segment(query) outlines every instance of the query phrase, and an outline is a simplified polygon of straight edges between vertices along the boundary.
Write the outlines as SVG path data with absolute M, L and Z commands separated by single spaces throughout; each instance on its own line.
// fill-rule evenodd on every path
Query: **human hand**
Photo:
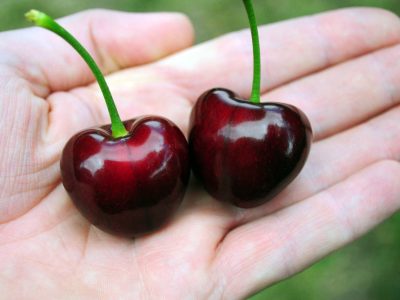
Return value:
M 214 201 L 193 181 L 179 212 L 166 227 L 150 235 L 132 240 L 111 236 L 90 225 L 74 208 L 60 182 L 59 161 L 61 150 L 70 136 L 81 129 L 108 122 L 106 109 L 100 93 L 84 63 L 67 44 L 49 32 L 34 28 L 0 34 L 0 127 L 2 132 L 0 160 L 0 293 L 7 298 L 22 298 L 211 299 L 241 299 L 264 287 L 295 274 L 332 251 L 352 241 L 395 212 L 400 206 L 400 123 L 400 23 L 397 17 L 381 10 L 352 9 L 293 20 L 264 27 L 260 31 L 263 53 L 263 99 L 294 104 L 307 114 L 313 127 L 315 139 L 308 161 L 300 176 L 276 198 L 261 207 L 244 210 Z M 122 118 L 127 119 L 143 114 L 160 114 L 176 122 L 186 133 L 190 110 L 197 97 L 204 91 L 215 86 L 229 87 L 246 97 L 250 94 L 252 61 L 250 35 L 247 31 L 234 33 L 173 55 L 192 43 L 192 28 L 186 19 L 174 14 L 131 14 L 101 11 L 94 11 L 65 18 L 62 22 L 93 53 L 105 72 Z

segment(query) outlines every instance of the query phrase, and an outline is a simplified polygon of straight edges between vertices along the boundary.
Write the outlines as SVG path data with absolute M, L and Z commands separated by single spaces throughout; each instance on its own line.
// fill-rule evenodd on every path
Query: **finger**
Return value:
M 187 18 L 181 14 L 171 13 L 135 14 L 103 10 L 92 10 L 63 18 L 59 22 L 76 37 L 88 50 L 99 64 L 105 74 L 119 69 L 151 62 L 191 45 L 193 38 L 193 29 Z M 25 77 L 46 86 L 52 91 L 67 90 L 93 81 L 93 76 L 85 63 L 72 48 L 57 36 L 40 28 L 30 28 L 14 32 L 14 31 L 2 33 L 0 48 L 0 52 L 15 55 L 14 59 L 8 58 L 1 62 L 12 66 L 22 72 Z
M 248 56 L 249 64 L 251 59 L 251 50 L 242 53 L 241 59 L 237 58 L 242 47 L 232 47 L 232 53 L 224 53 L 216 49 L 216 44 L 221 46 L 226 38 L 241 41 L 245 44 L 246 36 L 243 32 L 231 35 L 177 55 L 172 58 L 164 60 L 150 67 L 138 68 L 115 73 L 108 79 L 119 107 L 123 107 L 120 112 L 129 118 L 140 113 L 147 113 L 157 111 L 178 123 L 181 128 L 186 131 L 188 119 L 184 116 L 191 111 L 191 103 L 186 100 L 193 100 L 207 87 L 202 80 L 207 80 L 214 85 L 216 80 L 230 80 L 237 81 L 235 85 L 241 85 L 244 81 L 242 77 L 243 71 L 237 70 L 238 65 L 232 61 L 240 61 Z M 320 34 L 328 39 L 323 43 L 331 45 L 325 48 L 331 49 L 329 63 L 332 64 L 390 44 L 396 41 L 392 30 L 396 31 L 397 18 L 390 14 L 379 10 L 351 10 L 332 13 L 315 17 L 317 21 L 311 18 L 297 20 L 275 25 L 269 30 L 264 29 L 262 36 L 269 41 L 271 36 L 271 44 L 278 44 L 281 38 L 280 47 L 291 51 L 292 47 L 285 46 L 281 41 L 293 39 L 290 28 L 300 28 L 299 33 L 316 30 L 312 24 L 316 24 L 320 27 L 329 20 L 337 20 L 332 23 L 332 28 L 325 26 L 326 33 Z M 293 57 L 291 62 L 283 69 L 288 70 L 296 77 L 303 73 L 311 72 L 326 66 L 327 60 L 316 59 L 322 50 L 320 42 L 316 43 L 314 39 L 306 39 L 306 34 L 301 34 L 296 44 L 302 44 L 307 53 L 311 53 L 310 58 L 306 59 L 297 55 L 285 54 L 281 63 L 288 61 L 287 56 Z M 351 17 L 352 14 L 358 14 L 363 12 L 368 21 L 364 24 L 363 19 Z M 169 109 L 165 109 L 165 103 L 172 101 L 176 104 Z M 275 51 L 275 56 L 282 55 L 283 51 Z M 348 34 L 340 34 L 346 26 Z M 375 30 L 378 22 L 383 29 Z M 203 57 L 208 54 L 212 55 L 207 60 Z M 227 65 L 222 68 L 218 67 L 220 63 Z M 302 68 L 297 68 L 299 64 L 304 64 Z M 141 99 L 146 96 L 145 104 Z M 214 72 L 226 72 L 218 75 Z M 91 99 L 94 97 L 79 97 Z M 130 98 L 134 101 L 125 101 Z M 366 29 L 370 31 L 367 36 Z M 272 48 L 268 53 L 274 52 Z M 335 32 L 339 32 L 333 38 Z M 230 50 L 227 46 L 224 50 Z M 104 112 L 104 108 L 99 110 Z
M 311 73 L 321 70 L 330 66 L 381 48 L 390 46 L 400 41 L 400 23 L 398 17 L 389 12 L 377 9 L 356 8 L 331 12 L 309 17 L 301 18 L 266 26 L 260 27 L 260 35 L 262 54 L 262 91 L 273 88 Z M 158 67 L 171 77 L 176 78 L 179 83 L 186 88 L 188 96 L 193 100 L 205 90 L 217 86 L 231 88 L 243 96 L 248 96 L 251 88 L 252 56 L 250 33 L 246 30 L 230 34 L 199 46 L 162 61 Z
M 400 118 L 400 106 L 399 106 L 369 121 L 342 133 L 323 140 L 314 144 L 311 150 L 309 158 L 300 176 L 295 179 L 285 190 L 272 200 L 264 205 L 255 209 L 239 210 L 234 218 L 236 225 L 247 223 L 277 211 L 325 190 L 371 164 L 375 163 L 381 160 L 395 160 L 400 161 L 400 124 L 398 121 Z
M 228 234 L 220 246 L 218 255 L 215 260 L 216 268 L 220 270 L 221 281 L 225 284 L 225 299 L 243 298 L 266 286 L 297 273 L 319 259 L 359 237 L 388 217 L 400 208 L 400 163 L 392 161 L 382 161 L 363 170 L 326 191 L 277 213 L 236 229 Z
M 286 189 L 270 202 L 255 210 L 240 211 L 236 217 L 239 223 L 245 223 L 283 208 L 312 195 L 342 180 L 356 171 L 372 163 L 382 159 L 400 160 L 400 147 L 398 141 L 400 137 L 400 128 L 397 121 L 400 117 L 400 108 L 395 108 L 354 128 L 327 138 L 330 135 L 367 120 L 373 116 L 394 107 L 400 103 L 400 64 L 396 61 L 400 60 L 400 46 L 394 46 L 340 65 L 273 91 L 267 97 L 279 99 L 296 99 L 288 102 L 302 108 L 310 118 L 316 139 L 321 141 L 313 144 L 310 156 L 306 165 L 300 176 Z
M 152 115 L 156 114 L 171 120 L 186 134 L 187 130 L 188 116 L 192 107 L 191 103 L 180 94 L 178 89 L 163 81 L 159 81 L 156 76 L 147 77 L 145 73 L 138 71 L 127 79 L 120 80 L 114 76 L 106 78 L 113 93 L 114 99 L 122 120 L 126 120 L 145 115 Z M 57 143 L 58 152 L 64 146 L 67 139 L 77 132 L 83 129 L 104 124 L 110 123 L 110 118 L 101 93 L 97 85 L 75 89 L 68 92 L 58 92 L 52 94 L 46 99 L 51 108 L 48 116 L 49 124 L 46 136 L 46 144 L 52 144 Z M 71 116 L 66 119 L 66 115 Z
M 281 87 L 265 95 L 263 99 L 281 99 L 302 109 L 310 120 L 313 130 L 315 140 L 319 140 L 360 123 L 400 103 L 400 44 L 361 57 L 336 66 Z

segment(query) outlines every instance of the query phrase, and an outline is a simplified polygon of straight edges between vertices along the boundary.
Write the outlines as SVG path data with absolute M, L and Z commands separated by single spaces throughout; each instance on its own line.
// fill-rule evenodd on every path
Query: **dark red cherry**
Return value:
M 80 132 L 70 139 L 63 151 L 61 161 L 61 173 L 64 186 L 79 211 L 93 224 L 103 230 L 115 234 L 130 237 L 141 235 L 159 228 L 166 223 L 177 209 L 182 200 L 188 181 L 190 172 L 187 142 L 180 130 L 171 122 L 159 117 L 143 117 L 139 119 L 123 122 L 129 132 L 127 136 L 117 139 L 112 137 L 109 125 Z
M 259 103 L 255 104 L 238 98 L 233 92 L 223 89 L 212 89 L 201 96 L 192 110 L 190 122 L 189 151 L 193 172 L 212 196 L 219 200 L 229 202 L 239 207 L 248 208 L 257 206 L 271 199 L 291 182 L 301 170 L 308 155 L 312 138 L 312 132 L 310 124 L 303 112 L 293 106 L 280 103 Z
M 104 97 L 111 121 L 111 125 L 91 129 L 78 133 L 69 140 L 63 151 L 61 159 L 61 175 L 64 186 L 78 210 L 94 225 L 105 231 L 122 236 L 132 237 L 148 233 L 159 228 L 169 220 L 181 202 L 188 183 L 190 171 L 187 141 L 181 131 L 171 122 L 163 118 L 150 116 L 128 121 L 122 122 L 109 88 L 99 67 L 84 47 L 64 28 L 49 16 L 37 10 L 30 10 L 26 15 L 28 20 L 57 34 L 72 46 L 87 64 L 97 81 Z

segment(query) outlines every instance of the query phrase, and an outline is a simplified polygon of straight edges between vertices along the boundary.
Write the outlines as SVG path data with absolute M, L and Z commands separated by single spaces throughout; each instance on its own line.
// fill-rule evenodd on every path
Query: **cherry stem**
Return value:
M 253 80 L 252 91 L 250 101 L 254 103 L 260 103 L 260 94 L 261 72 L 261 59 L 260 48 L 259 35 L 258 31 L 256 18 L 253 6 L 251 0 L 243 0 L 244 5 L 247 13 L 250 25 L 252 39 L 253 49 Z
M 99 68 L 94 60 L 85 48 L 64 28 L 49 16 L 42 12 L 35 10 L 31 10 L 25 14 L 26 18 L 38 26 L 50 30 L 62 38 L 72 46 L 80 55 L 85 61 L 91 70 L 99 85 L 105 100 L 111 121 L 112 136 L 115 138 L 125 137 L 128 133 L 120 118 L 109 88 Z

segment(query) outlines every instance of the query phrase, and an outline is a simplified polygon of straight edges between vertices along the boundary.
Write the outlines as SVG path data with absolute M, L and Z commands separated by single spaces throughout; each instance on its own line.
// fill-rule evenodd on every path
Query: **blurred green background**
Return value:
M 69 0 L 65 1 L 57 0 L 0 0 L 0 30 L 5 30 L 13 28 L 28 26 L 27 22 L 21 17 L 28 9 L 33 8 L 43 10 L 54 17 L 64 16 L 82 10 L 92 8 L 107 8 L 119 10 L 140 12 L 159 11 L 179 11 L 188 14 L 195 26 L 197 35 L 197 43 L 227 32 L 248 26 L 241 0 L 203 0 L 199 1 L 191 0 Z M 400 0 L 277 0 L 254 0 L 254 4 L 257 10 L 258 23 L 268 23 L 299 16 L 312 14 L 328 10 L 353 6 L 372 6 L 386 8 L 400 15 Z
M 304 299 L 308 300 L 400 300 L 400 214 L 398 214 L 358 241 L 336 252 L 307 270 L 258 294 L 250 299 L 255 300 L 267 299 L 282 300 Z M 200 42 L 230 31 L 248 26 L 241 1 L 227 0 L 204 0 L 200 1 L 188 0 L 115 0 L 111 1 L 103 0 L 92 1 L 84 0 L 57 1 L 53 0 L 0 0 L 0 31 L 28 26 L 23 17 L 23 13 L 32 8 L 43 10 L 54 17 L 58 17 L 89 8 L 109 8 L 118 10 L 143 12 L 156 11 L 179 11 L 187 14 L 193 22 L 197 33 L 196 41 Z M 268 23 L 303 15 L 312 14 L 328 10 L 352 6 L 374 6 L 384 8 L 400 14 L 400 0 L 352 0 L 281 0 L 277 1 L 269 0 L 254 0 L 259 23 Z

